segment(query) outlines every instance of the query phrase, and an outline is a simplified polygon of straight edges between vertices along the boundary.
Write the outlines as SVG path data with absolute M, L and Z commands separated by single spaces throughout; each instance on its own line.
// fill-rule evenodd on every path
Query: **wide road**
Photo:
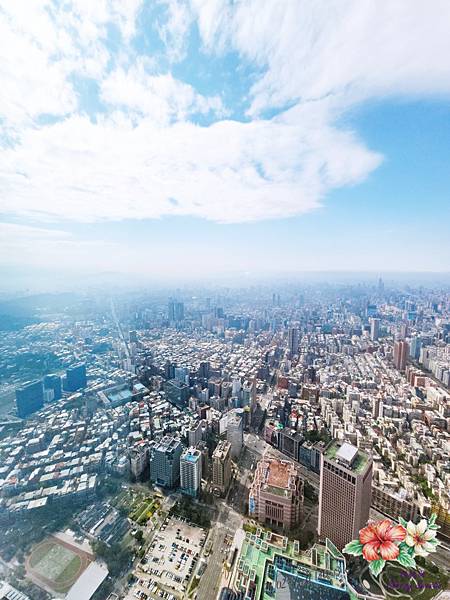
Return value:
M 222 570 L 224 561 L 226 560 L 229 547 L 225 543 L 226 536 L 231 542 L 237 529 L 242 525 L 242 521 L 241 517 L 227 507 L 224 501 L 220 501 L 220 507 L 217 521 L 213 523 L 210 533 L 212 544 L 212 549 L 210 554 L 207 558 L 207 567 L 199 582 L 197 596 L 197 600 L 215 600 L 220 590 Z
M 127 359 L 131 359 L 131 356 L 128 345 L 123 332 L 122 327 L 118 318 L 117 315 L 113 299 L 112 298 L 110 302 L 112 317 L 118 331 L 120 340 L 121 340 L 124 348 Z

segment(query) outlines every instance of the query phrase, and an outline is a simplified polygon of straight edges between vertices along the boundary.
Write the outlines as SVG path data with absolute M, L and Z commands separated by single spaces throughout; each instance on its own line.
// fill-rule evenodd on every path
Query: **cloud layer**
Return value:
M 450 93 L 450 37 L 446 26 L 450 19 L 449 2 L 377 2 L 369 0 L 287 2 L 282 11 L 277 0 L 250 0 L 239 3 L 216 0 L 168 1 L 155 3 L 114 0 L 27 3 L 8 0 L 0 11 L 0 67 L 2 91 L 0 103 L 0 210 L 5 215 L 51 221 L 92 222 L 110 220 L 158 218 L 167 215 L 189 215 L 226 223 L 295 216 L 316 209 L 331 190 L 363 181 L 380 163 L 383 157 L 367 148 L 357 134 L 337 124 L 344 112 L 357 103 L 387 96 L 435 96 Z M 242 64 L 255 67 L 255 81 L 248 90 L 247 112 L 239 121 L 229 119 L 235 107 L 225 105 L 220 93 L 221 72 L 215 73 L 218 93 L 205 94 L 175 72 L 182 73 L 182 61 L 189 61 L 189 36 L 197 29 L 205 66 L 210 58 L 237 53 Z M 98 91 L 95 100 L 89 103 L 81 94 L 83 81 Z M 159 37 L 158 51 L 138 41 L 145 35 Z

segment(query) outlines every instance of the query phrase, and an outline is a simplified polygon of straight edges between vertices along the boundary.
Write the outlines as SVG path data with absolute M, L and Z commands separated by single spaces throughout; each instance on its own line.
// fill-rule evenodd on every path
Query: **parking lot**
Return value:
M 143 561 L 139 565 L 135 574 L 138 581 L 127 596 L 127 600 L 133 600 L 137 598 L 141 600 L 153 599 L 158 600 L 173 600 L 184 597 L 197 564 L 206 538 L 205 530 L 187 523 L 187 521 L 174 517 L 165 520 L 160 529 L 155 535 Z

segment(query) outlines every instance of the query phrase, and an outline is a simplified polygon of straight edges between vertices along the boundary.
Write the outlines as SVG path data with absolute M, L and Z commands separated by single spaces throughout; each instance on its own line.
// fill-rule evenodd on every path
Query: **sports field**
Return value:
M 56 592 L 64 592 L 68 591 L 88 565 L 90 562 L 84 553 L 74 548 L 69 547 L 56 538 L 51 538 L 35 547 L 32 552 L 27 561 L 27 571 L 33 580 L 37 583 L 41 583 Z

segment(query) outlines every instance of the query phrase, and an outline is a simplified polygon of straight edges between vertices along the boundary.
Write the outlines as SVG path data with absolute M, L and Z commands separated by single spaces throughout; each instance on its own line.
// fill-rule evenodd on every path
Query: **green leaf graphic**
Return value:
M 372 575 L 376 577 L 380 574 L 384 567 L 386 563 L 386 561 L 382 559 L 381 559 L 370 562 L 369 569 Z
M 354 540 L 350 542 L 344 547 L 343 552 L 349 554 L 356 556 L 358 556 L 362 555 L 362 553 L 363 545 L 358 541 L 360 540 Z
M 414 568 L 416 568 L 416 564 L 414 558 L 408 553 L 402 553 L 398 556 L 397 561 L 403 566 L 409 568 L 409 567 Z

